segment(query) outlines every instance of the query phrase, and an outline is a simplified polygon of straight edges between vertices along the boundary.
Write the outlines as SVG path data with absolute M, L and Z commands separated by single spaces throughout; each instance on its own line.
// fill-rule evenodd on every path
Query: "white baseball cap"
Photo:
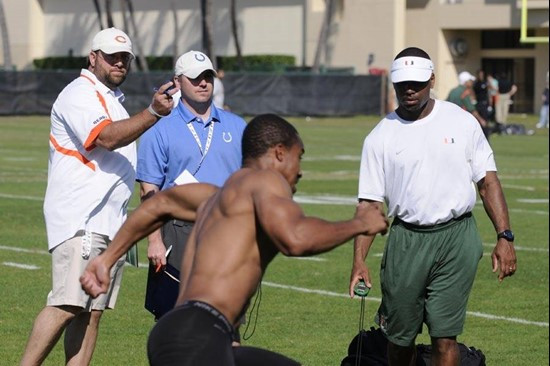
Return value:
M 207 55 L 199 51 L 194 51 L 192 50 L 180 56 L 176 62 L 174 71 L 176 76 L 183 75 L 191 79 L 195 79 L 202 73 L 207 70 L 213 71 L 214 76 L 217 76 L 211 61 Z
M 462 71 L 458 76 L 459 81 L 460 85 L 462 85 L 466 84 L 466 82 L 475 80 L 475 76 L 474 76 L 470 73 L 466 71 Z
M 132 43 L 130 39 L 126 33 L 113 27 L 112 28 L 104 29 L 97 33 L 94 37 L 92 41 L 92 51 L 100 50 L 107 54 L 112 54 L 120 52 L 126 52 L 130 54 L 135 57 L 132 51 Z
M 430 59 L 413 56 L 403 56 L 393 61 L 391 68 L 391 79 L 392 83 L 399 83 L 405 81 L 425 82 L 429 80 L 434 70 L 434 64 Z

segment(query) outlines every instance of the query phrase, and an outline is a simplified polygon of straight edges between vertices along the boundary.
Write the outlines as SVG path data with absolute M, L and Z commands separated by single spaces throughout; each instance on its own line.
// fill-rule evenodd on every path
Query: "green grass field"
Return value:
M 469 303 L 465 331 L 458 340 L 485 352 L 488 365 L 549 365 L 549 238 L 548 215 L 549 209 L 548 130 L 536 130 L 533 136 L 492 136 L 491 141 L 510 210 L 511 222 L 517 238 L 518 272 L 500 284 L 492 272 L 489 255 L 495 242 L 495 232 L 480 204 L 474 210 L 485 245 L 485 254 L 481 262 Z M 42 207 L 47 175 L 49 117 L 0 117 L 0 332 L 1 338 L 0 365 L 17 365 L 35 317 L 44 305 L 50 286 L 50 258 L 48 254 Z M 265 274 L 258 314 L 247 315 L 250 325 L 246 335 L 254 334 L 243 344 L 262 347 L 286 354 L 310 366 L 338 366 L 347 353 L 348 344 L 358 330 L 360 302 L 348 298 L 347 292 L 352 256 L 352 244 L 348 243 L 331 252 L 308 259 L 276 258 Z M 380 118 L 374 117 L 291 119 L 300 132 L 306 145 L 303 167 L 304 176 L 298 187 L 297 199 L 308 214 L 334 220 L 345 219 L 353 214 L 357 185 L 359 160 L 363 139 Z M 117 307 L 103 316 L 93 365 L 147 365 L 145 343 L 154 318 L 143 307 L 147 270 L 143 268 L 127 267 Z M 380 297 L 378 271 L 385 238 L 377 238 L 368 260 L 374 285 L 368 298 L 365 322 L 370 328 Z M 65 362 L 61 340 L 44 364 L 59 365 Z M 512 115 L 512 121 L 534 128 L 536 116 Z M 140 263 L 146 263 L 146 246 L 142 241 L 139 245 Z M 426 329 L 418 339 L 418 343 L 429 343 Z M 131 206 L 136 207 L 138 201 L 135 194 Z

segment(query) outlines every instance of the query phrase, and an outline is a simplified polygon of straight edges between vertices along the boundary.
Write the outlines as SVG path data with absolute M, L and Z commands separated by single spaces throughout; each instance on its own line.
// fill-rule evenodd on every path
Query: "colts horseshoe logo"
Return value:
M 205 61 L 206 58 L 205 55 L 198 53 L 196 54 L 194 55 L 196 56 L 194 56 L 196 60 L 200 62 Z
M 230 132 L 223 132 L 222 137 L 225 142 L 228 143 L 232 141 L 232 137 Z

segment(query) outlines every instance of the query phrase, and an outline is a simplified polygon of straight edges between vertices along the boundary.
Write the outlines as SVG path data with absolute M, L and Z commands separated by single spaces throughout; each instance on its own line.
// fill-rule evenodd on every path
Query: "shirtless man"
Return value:
M 365 205 L 358 206 L 352 219 L 333 223 L 316 217 L 307 217 L 292 197 L 301 174 L 300 161 L 305 149 L 295 127 L 274 114 L 256 116 L 246 127 L 243 137 L 243 167 L 229 178 L 223 187 L 214 193 L 214 187 L 198 184 L 176 187 L 160 193 L 145 202 L 130 216 L 106 251 L 90 264 L 81 278 L 82 285 L 89 294 L 96 296 L 107 289 L 109 279 L 108 272 L 115 261 L 135 242 L 160 226 L 169 215 L 180 219 L 195 220 L 194 210 L 199 200 L 211 196 L 198 210 L 196 221 L 183 257 L 180 291 L 175 308 L 158 321 L 149 336 L 148 355 L 151 365 L 235 365 L 235 355 L 231 346 L 233 327 L 254 294 L 268 265 L 279 251 L 287 256 L 303 256 L 326 252 L 360 234 L 384 233 L 389 225 L 380 208 L 365 209 Z M 295 361 L 268 351 L 249 348 L 251 352 L 264 364 L 281 365 L 298 365 Z M 246 355 L 246 347 L 238 352 Z

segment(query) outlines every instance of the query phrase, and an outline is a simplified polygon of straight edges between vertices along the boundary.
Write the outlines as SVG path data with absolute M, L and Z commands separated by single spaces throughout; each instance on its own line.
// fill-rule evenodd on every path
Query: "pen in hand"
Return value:
M 169 91 L 175 88 L 175 83 L 171 81 L 167 81 L 164 83 L 168 83 L 170 82 L 173 84 L 169 87 L 163 92 L 167 97 L 172 98 L 172 97 L 169 93 Z M 158 87 L 154 87 L 153 90 L 155 93 L 159 91 L 159 89 Z
M 156 266 L 155 271 L 155 273 L 157 273 L 161 270 L 162 266 L 161 262 L 160 264 L 159 262 Z M 165 254 L 166 259 L 170 253 L 172 249 L 172 244 L 167 250 Z

